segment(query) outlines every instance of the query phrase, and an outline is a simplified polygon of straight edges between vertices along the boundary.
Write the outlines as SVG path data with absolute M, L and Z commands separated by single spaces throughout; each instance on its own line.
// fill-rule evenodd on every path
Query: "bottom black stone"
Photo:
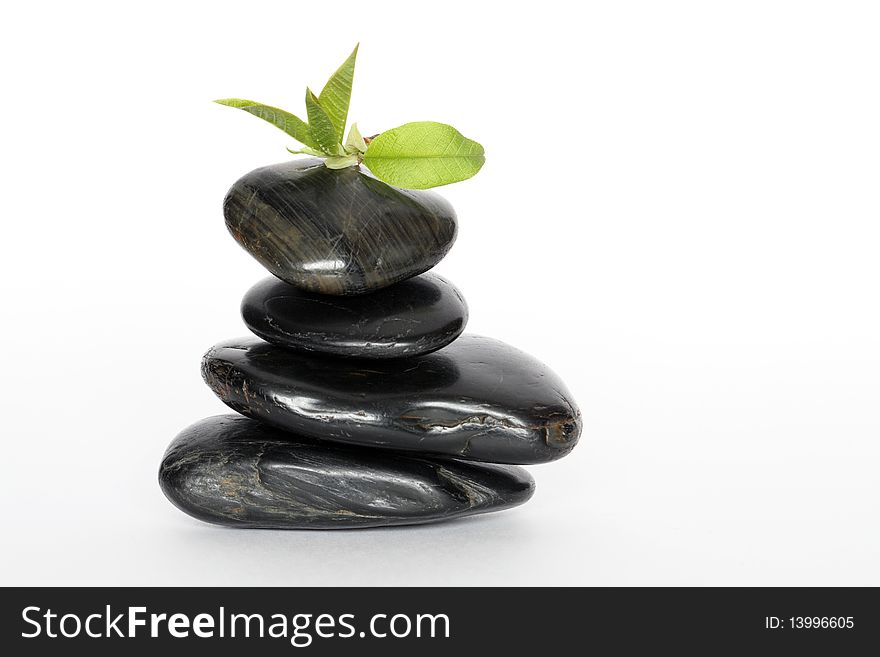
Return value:
M 256 421 L 236 415 L 221 415 L 202 420 L 182 431 L 167 449 L 158 475 L 163 492 L 176 507 L 201 520 L 232 527 L 288 529 L 358 528 L 425 523 L 506 509 L 526 502 L 534 492 L 534 481 L 526 470 L 515 466 L 490 465 L 383 450 L 379 451 L 320 442 L 271 428 Z

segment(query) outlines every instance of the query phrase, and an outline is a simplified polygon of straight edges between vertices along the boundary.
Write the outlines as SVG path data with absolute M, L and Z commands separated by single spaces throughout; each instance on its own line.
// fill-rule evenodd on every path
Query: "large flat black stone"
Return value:
M 283 429 L 324 440 L 437 454 L 488 462 L 528 464 L 551 461 L 566 455 L 575 445 L 581 432 L 581 415 L 561 379 L 542 363 L 505 343 L 485 337 L 464 335 L 443 349 L 427 355 L 398 360 L 368 361 L 298 353 L 252 338 L 222 342 L 207 352 L 202 361 L 202 376 L 215 393 L 234 410 Z
M 352 528 L 425 523 L 500 510 L 525 503 L 534 491 L 534 480 L 524 469 L 513 466 L 495 466 L 324 443 L 293 435 L 240 416 L 226 415 L 204 419 L 181 432 L 168 448 L 160 468 L 159 479 L 163 492 L 176 507 L 201 520 L 233 527 L 291 529 Z
M 274 277 L 264 279 L 247 292 L 242 302 L 241 312 L 245 323 L 251 331 L 268 342 L 293 349 L 364 358 L 396 358 L 432 352 L 452 342 L 463 330 L 467 320 L 468 311 L 462 295 L 452 284 L 435 274 L 426 273 L 367 295 L 342 297 L 316 294 L 299 289 Z
M 451 247 L 457 235 L 456 216 L 450 204 L 434 192 L 405 190 L 391 187 L 355 167 L 336 170 L 328 169 L 318 158 L 307 158 L 260 168 L 248 173 L 232 186 L 224 200 L 224 213 L 227 227 L 236 241 L 274 275 L 298 287 L 317 293 L 337 295 L 362 294 L 382 288 L 427 271 L 443 258 Z

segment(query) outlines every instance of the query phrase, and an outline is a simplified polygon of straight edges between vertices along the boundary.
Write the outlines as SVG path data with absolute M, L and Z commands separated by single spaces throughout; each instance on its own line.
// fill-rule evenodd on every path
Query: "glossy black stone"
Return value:
M 299 353 L 252 338 L 224 342 L 209 350 L 202 360 L 202 376 L 215 393 L 233 410 L 284 429 L 324 440 L 437 454 L 488 462 L 527 464 L 551 461 L 566 455 L 575 445 L 581 431 L 581 415 L 561 380 L 541 362 L 500 341 L 465 334 L 443 349 L 427 355 L 398 360 L 368 361 Z
M 232 186 L 224 200 L 224 213 L 228 229 L 241 246 L 277 277 L 300 288 L 321 294 L 354 295 L 374 291 L 427 271 L 443 258 L 451 247 L 457 235 L 456 216 L 450 204 L 433 192 L 403 190 L 389 186 L 356 167 L 334 170 L 328 169 L 319 159 L 307 158 L 265 167 L 250 172 Z
M 395 358 L 425 354 L 443 347 L 460 335 L 467 321 L 468 311 L 462 295 L 452 284 L 435 274 L 427 273 L 367 295 L 348 297 L 321 295 L 301 290 L 272 276 L 258 283 L 244 297 L 241 309 L 243 320 L 250 330 L 263 339 L 277 345 L 299 350 L 373 359 Z
M 204 419 L 181 432 L 166 451 L 159 473 L 160 486 L 172 504 L 200 520 L 234 527 L 290 529 L 354 528 L 426 523 L 505 509 L 526 502 L 534 492 L 534 481 L 526 471 L 515 466 L 478 465 L 462 461 L 366 449 L 321 442 L 286 433 L 245 417 L 226 415 Z

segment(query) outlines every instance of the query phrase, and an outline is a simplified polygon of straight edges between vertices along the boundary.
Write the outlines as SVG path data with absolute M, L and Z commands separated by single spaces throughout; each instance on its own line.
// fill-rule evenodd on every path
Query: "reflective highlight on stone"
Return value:
M 181 432 L 169 447 L 160 466 L 159 478 L 162 491 L 175 506 L 200 520 L 233 527 L 288 529 L 337 529 L 426 523 L 506 509 L 526 502 L 534 492 L 534 480 L 524 469 L 513 466 L 497 466 L 386 451 L 369 450 L 317 441 L 286 433 L 241 416 L 225 415 L 204 419 Z

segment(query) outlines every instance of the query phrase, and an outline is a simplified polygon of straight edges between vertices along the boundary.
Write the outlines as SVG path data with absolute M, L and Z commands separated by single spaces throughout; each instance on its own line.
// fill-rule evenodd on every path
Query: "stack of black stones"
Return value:
M 228 526 L 256 528 L 345 528 L 416 524 L 505 509 L 528 501 L 534 490 L 534 479 L 519 464 L 545 463 L 570 453 L 582 431 L 580 414 L 561 380 L 542 363 L 498 340 L 462 334 L 469 313 L 461 293 L 447 280 L 427 272 L 445 256 L 457 236 L 457 221 L 452 207 L 435 193 L 390 187 L 356 167 L 331 171 L 319 160 L 301 160 L 257 169 L 236 182 L 223 202 L 226 225 L 237 242 L 273 274 L 250 289 L 242 303 L 243 321 L 256 336 L 222 342 L 206 352 L 201 365 L 204 380 L 223 402 L 240 414 L 211 417 L 186 428 L 167 449 L 160 470 L 160 487 L 176 506 L 199 519 Z

